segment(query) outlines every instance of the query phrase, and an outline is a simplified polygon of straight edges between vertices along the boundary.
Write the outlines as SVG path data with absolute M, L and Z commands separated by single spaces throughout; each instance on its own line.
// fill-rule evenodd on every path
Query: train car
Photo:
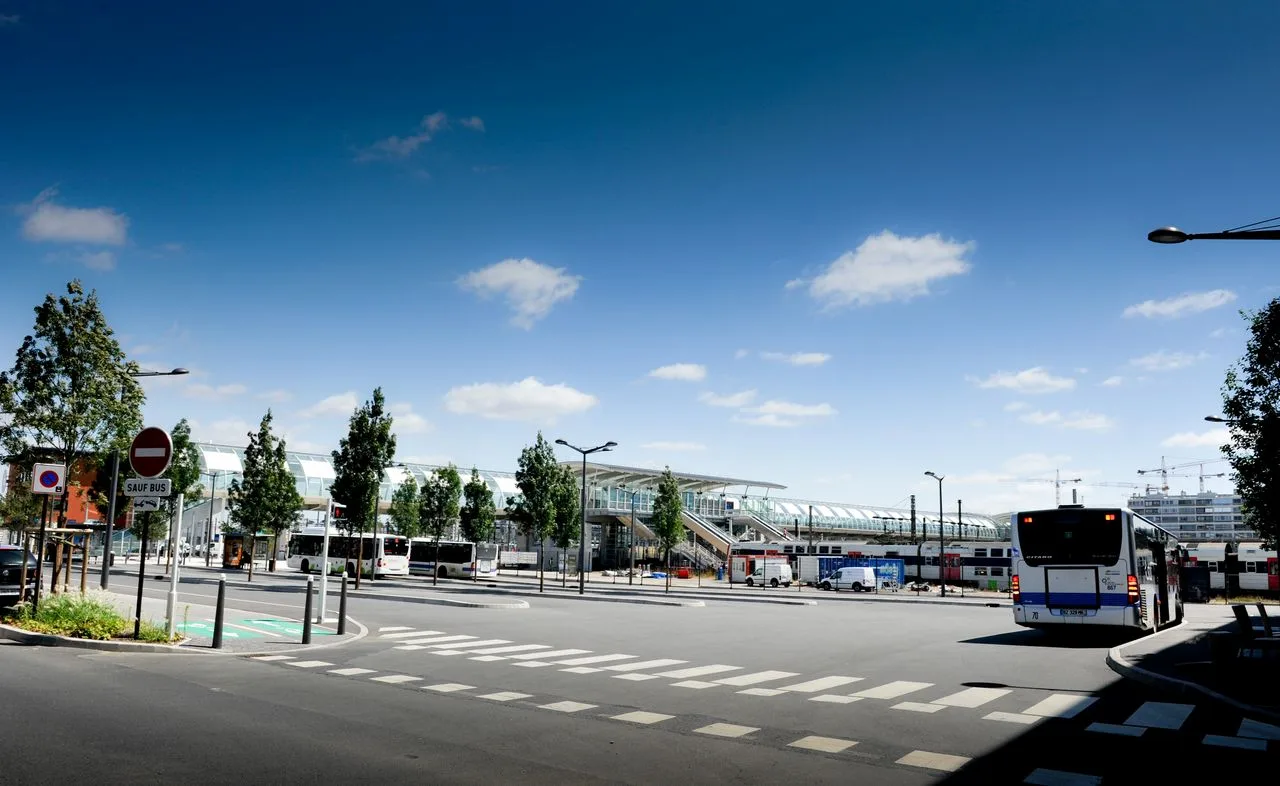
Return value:
M 1265 550 L 1262 543 L 1239 543 L 1237 549 L 1237 563 L 1239 574 L 1239 587 L 1242 592 L 1280 593 L 1280 564 L 1277 560 L 1277 552 L 1273 550 Z
M 1199 543 L 1186 545 L 1188 565 L 1205 567 L 1209 570 L 1210 590 L 1225 590 L 1225 582 L 1227 543 Z
M 789 559 L 795 572 L 799 575 L 798 557 L 802 555 L 830 556 L 877 557 L 904 560 L 906 580 L 939 581 L 939 548 L 937 543 L 907 544 L 874 544 L 863 541 L 846 541 L 824 540 L 810 544 L 806 541 L 741 542 L 731 545 L 730 555 L 754 556 L 774 552 Z M 948 582 L 964 582 L 984 589 L 1005 590 L 1009 588 L 1011 572 L 1010 543 L 1006 541 L 957 541 L 946 544 L 943 551 L 942 570 Z

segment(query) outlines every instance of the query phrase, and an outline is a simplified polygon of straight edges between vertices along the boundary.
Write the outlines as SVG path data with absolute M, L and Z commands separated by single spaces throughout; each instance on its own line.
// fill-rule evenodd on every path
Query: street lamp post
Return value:
M 629 569 L 628 584 L 633 586 L 634 582 L 635 533 L 636 517 L 636 502 L 638 491 L 637 489 L 630 489 L 631 517 L 631 530 L 629 544 Z
M 201 475 L 207 475 L 211 477 L 210 498 L 210 507 L 205 547 L 205 556 L 206 568 L 211 567 L 211 559 L 212 555 L 211 548 L 213 533 L 213 524 L 217 478 L 219 473 L 216 469 L 210 472 L 201 472 Z
M 607 452 L 617 445 L 617 442 L 610 441 L 602 445 L 586 449 L 575 446 L 562 439 L 556 439 L 555 443 L 569 448 L 580 453 L 582 457 L 582 469 L 581 518 L 580 541 L 578 565 L 579 573 L 579 595 L 585 594 L 585 585 L 586 531 L 587 515 L 586 511 L 587 497 L 586 472 L 587 456 L 597 452 Z
M 1266 222 L 1257 222 L 1234 229 L 1220 232 L 1202 233 L 1191 233 L 1185 232 L 1175 227 L 1162 227 L 1148 233 L 1148 241 L 1160 244 L 1178 244 L 1191 240 L 1280 240 L 1280 228 L 1263 228 L 1251 229 L 1247 228 Z
M 939 496 L 939 555 L 938 559 L 939 573 L 939 580 L 942 598 L 946 596 L 946 589 L 944 565 L 945 557 L 945 537 L 943 495 L 942 483 L 946 476 L 936 474 L 932 471 L 925 471 L 925 475 L 932 477 L 938 482 Z
M 1239 425 L 1241 421 L 1236 419 L 1232 419 L 1215 416 L 1207 416 L 1203 419 L 1208 422 L 1232 425 Z
M 108 505 L 108 516 L 105 533 L 103 561 L 100 581 L 100 585 L 103 590 L 108 589 L 111 563 L 111 544 L 114 535 L 113 531 L 116 514 L 120 460 L 119 449 L 113 450 L 111 494 Z M 149 371 L 127 372 L 128 376 L 135 378 L 141 377 L 174 376 L 186 375 L 190 372 L 184 368 L 175 368 L 169 371 Z M 121 394 L 122 400 L 127 388 L 127 385 L 122 385 Z M 145 564 L 145 553 L 141 558 Z

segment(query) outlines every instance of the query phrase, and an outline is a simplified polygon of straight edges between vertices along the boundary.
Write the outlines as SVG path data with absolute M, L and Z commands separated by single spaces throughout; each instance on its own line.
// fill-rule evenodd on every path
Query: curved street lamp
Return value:
M 946 476 L 937 474 L 932 471 L 926 471 L 924 474 L 933 478 L 938 482 L 939 494 L 939 554 L 938 558 L 939 576 L 939 582 L 941 589 L 941 597 L 946 597 L 946 588 L 944 567 L 945 557 L 945 532 L 942 483 Z
M 580 545 L 578 562 L 579 578 L 579 595 L 585 594 L 586 525 L 587 521 L 586 507 L 587 503 L 586 471 L 587 455 L 598 452 L 607 452 L 618 445 L 613 440 L 602 445 L 591 448 L 581 448 L 571 444 L 563 439 L 556 439 L 555 444 L 562 445 L 580 453 L 582 457 L 582 480 Z
M 1189 233 L 1172 226 L 1158 228 L 1148 233 L 1147 237 L 1149 241 L 1160 244 L 1178 244 L 1191 240 L 1280 240 L 1280 228 L 1273 223 L 1279 218 L 1270 218 L 1220 232 L 1202 233 Z

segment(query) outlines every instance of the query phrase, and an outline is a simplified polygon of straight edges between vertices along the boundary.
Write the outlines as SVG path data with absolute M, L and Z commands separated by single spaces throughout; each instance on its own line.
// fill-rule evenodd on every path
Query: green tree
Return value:
M 79 280 L 68 282 L 65 295 L 57 297 L 50 293 L 35 310 L 36 318 L 32 333 L 23 339 L 11 371 L 0 373 L 0 410 L 10 415 L 0 426 L 0 445 L 21 466 L 31 465 L 39 455 L 66 466 L 72 475 L 85 468 L 88 459 L 134 434 L 141 427 L 142 388 L 129 373 L 139 370 L 135 363 L 128 361 L 101 309 L 96 292 L 86 294 Z M 64 524 L 69 483 L 58 506 L 60 524 Z
M 297 491 L 295 480 L 288 468 L 285 442 L 272 434 L 273 415 L 269 409 L 261 420 L 258 432 L 249 434 L 249 443 L 244 452 L 241 477 L 232 481 L 228 489 L 228 516 L 232 527 L 249 538 L 249 554 L 254 554 L 256 536 L 264 531 L 273 536 L 272 555 L 280 533 L 300 521 L 301 497 Z M 250 577 L 254 560 L 250 558 Z
M 1264 540 L 1265 548 L 1274 549 L 1280 536 L 1280 297 L 1255 313 L 1241 312 L 1250 323 L 1250 335 L 1244 356 L 1227 374 L 1223 390 L 1224 414 L 1231 423 L 1229 443 L 1222 448 L 1233 469 L 1236 489 L 1241 497 L 1245 522 Z
M 174 514 L 180 494 L 184 496 L 184 507 L 198 500 L 203 495 L 203 488 L 200 482 L 200 452 L 191 440 L 191 432 L 189 422 L 184 417 L 169 431 L 173 446 L 173 457 L 169 466 L 161 476 L 171 480 L 171 494 L 161 499 L 161 509 L 156 516 L 161 526 L 166 526 Z M 176 533 L 177 542 L 169 544 L 167 551 L 168 555 L 180 554 L 181 540 L 181 525 Z
M 419 509 L 419 530 L 433 538 L 435 552 L 433 560 L 433 585 L 437 584 L 441 570 L 439 564 L 439 543 L 450 524 L 459 518 L 460 512 L 459 500 L 462 489 L 462 483 L 456 467 L 451 464 L 437 469 L 427 478 L 420 492 Z
M 678 485 L 668 466 L 661 476 L 654 502 L 650 528 L 654 532 L 665 555 L 666 573 L 666 591 L 670 589 L 670 559 L 671 549 L 683 539 L 682 503 Z
M 459 514 L 462 539 L 475 543 L 488 542 L 493 539 L 496 514 L 496 508 L 492 490 L 473 467 L 470 478 L 463 488 L 464 501 Z
M 515 475 L 520 494 L 510 502 L 509 516 L 519 524 L 522 532 L 527 537 L 536 539 L 538 545 L 539 589 L 543 591 L 543 544 L 553 531 L 556 519 L 555 510 L 555 500 L 560 469 L 552 447 L 539 430 L 534 445 L 523 448 L 519 458 Z
M 17 532 L 30 528 L 37 520 L 41 509 L 40 499 L 30 491 L 31 483 L 31 472 L 29 468 L 22 471 L 6 493 L 0 497 L 0 526 L 10 529 Z M 11 472 L 19 468 L 11 467 Z
M 553 528 L 551 534 L 552 541 L 560 549 L 565 566 L 562 576 L 562 585 L 567 585 L 567 551 L 570 546 L 579 541 L 582 530 L 582 523 L 580 519 L 580 490 L 578 476 L 571 468 L 557 464 L 558 474 L 555 481 L 553 497 L 555 511 Z M 582 570 L 583 566 L 579 564 L 578 569 Z
M 392 497 L 389 514 L 391 527 L 395 530 L 396 534 L 410 538 L 417 536 L 419 532 L 419 496 L 417 482 L 411 475 L 407 475 L 404 481 L 397 488 Z
M 387 409 L 381 388 L 376 388 L 371 399 L 355 410 L 350 418 L 348 434 L 340 440 L 338 449 L 332 452 L 335 475 L 331 488 L 332 498 L 346 506 L 348 534 L 361 534 L 375 529 L 378 515 L 378 495 L 384 471 L 391 463 L 395 454 L 396 438 L 391 429 L 393 420 Z M 359 558 L 363 561 L 364 541 L 360 537 Z M 356 570 L 356 589 L 360 587 L 361 568 Z

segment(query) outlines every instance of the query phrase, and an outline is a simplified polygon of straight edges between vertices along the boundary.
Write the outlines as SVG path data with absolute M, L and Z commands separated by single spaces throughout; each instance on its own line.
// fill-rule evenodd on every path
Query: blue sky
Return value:
M 1145 232 L 1164 223 L 1209 232 L 1277 214 L 1273 38 L 1280 11 L 1269 3 L 826 3 L 516 3 L 223 4 L 198 11 L 169 3 L 0 2 L 0 261 L 0 342 L 16 350 L 40 298 L 75 276 L 98 290 L 127 350 L 146 368 L 191 367 L 186 380 L 148 380 L 147 421 L 166 426 L 186 415 L 200 438 L 239 443 L 270 405 L 294 449 L 329 451 L 354 404 L 380 384 L 397 410 L 401 457 L 507 470 L 538 428 L 578 443 L 620 442 L 612 461 L 785 483 L 796 496 L 890 506 L 915 493 L 932 506 L 937 486 L 922 471 L 946 473 L 947 506 L 992 513 L 1052 501 L 1052 486 L 1009 482 L 1062 472 L 1097 482 L 1140 482 L 1136 469 L 1217 456 L 1216 435 L 1200 418 L 1218 411 L 1223 370 L 1243 351 L 1241 310 L 1280 294 L 1276 249 L 1268 244 L 1150 245 Z M 1090 487 L 1088 501 L 1119 501 L 1125 488 Z

